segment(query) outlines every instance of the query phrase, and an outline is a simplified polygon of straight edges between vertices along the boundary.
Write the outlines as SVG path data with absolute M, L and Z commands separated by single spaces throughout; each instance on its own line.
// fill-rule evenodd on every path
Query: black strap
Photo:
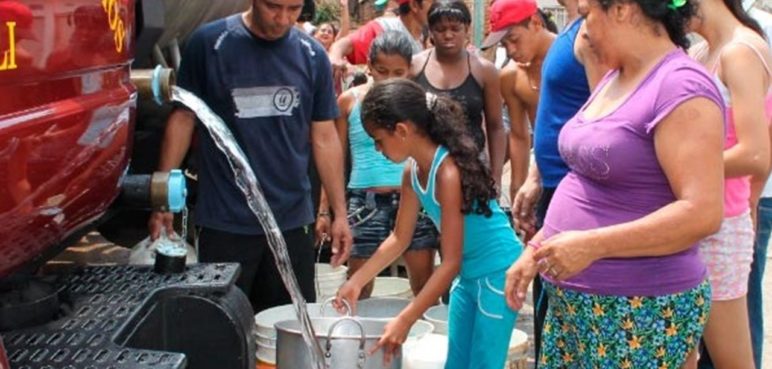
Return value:
M 430 59 L 432 55 L 433 49 L 430 49 L 429 54 L 428 54 L 426 59 L 421 70 L 420 74 L 426 74 L 424 73 L 426 66 L 427 66 Z

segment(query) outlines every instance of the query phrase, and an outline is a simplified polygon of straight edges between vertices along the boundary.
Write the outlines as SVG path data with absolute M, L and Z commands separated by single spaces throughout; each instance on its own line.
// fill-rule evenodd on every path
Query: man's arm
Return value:
M 195 126 L 195 116 L 193 112 L 183 108 L 178 108 L 171 113 L 168 119 L 161 148 L 161 154 L 159 164 L 159 171 L 168 171 L 179 168 L 190 146 Z
M 332 265 L 339 265 L 347 260 L 352 240 L 346 217 L 346 208 L 344 190 L 343 165 L 343 155 L 340 141 L 333 120 L 313 122 L 311 128 L 311 139 L 315 163 L 325 192 L 335 215 L 332 232 L 333 240 L 333 256 Z
M 351 29 L 350 13 L 349 4 L 348 6 L 349 0 L 340 0 L 341 9 L 340 10 L 340 28 L 338 33 L 336 37 L 336 40 L 340 39 L 348 35 Z
M 528 123 L 526 116 L 526 110 L 521 100 L 516 96 L 515 89 L 517 73 L 517 65 L 513 63 L 501 71 L 500 81 L 501 87 L 501 94 L 507 107 L 510 119 L 509 150 L 509 155 L 511 167 L 510 199 L 514 200 L 515 195 L 524 182 L 528 173 L 529 155 L 531 145 L 531 141 Z
M 347 159 L 348 137 L 348 117 L 355 100 L 352 92 L 352 88 L 341 94 L 337 100 L 339 110 L 342 114 L 334 120 L 338 137 L 340 141 L 342 153 L 342 162 L 346 163 Z M 319 214 L 317 214 L 317 220 L 315 230 L 317 242 L 323 241 L 330 233 L 330 207 L 328 198 L 325 191 L 321 191 L 319 202 Z
M 329 59 L 332 66 L 333 74 L 333 81 L 339 81 L 345 75 L 348 62 L 345 56 L 351 54 L 353 50 L 352 34 L 349 34 L 335 41 L 331 46 L 329 52 Z
M 171 114 L 168 119 L 162 144 L 158 170 L 164 172 L 179 168 L 189 149 L 195 126 L 195 114 L 188 110 L 183 108 L 177 108 Z M 173 214 L 168 212 L 153 212 L 148 223 L 150 235 L 153 240 L 157 239 L 163 227 L 169 235 L 173 232 Z

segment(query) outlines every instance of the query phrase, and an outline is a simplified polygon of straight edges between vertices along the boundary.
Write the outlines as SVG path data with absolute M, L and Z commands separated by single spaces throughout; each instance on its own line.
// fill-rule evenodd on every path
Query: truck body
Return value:
M 134 1 L 122 0 L 0 0 L 0 279 L 31 262 L 56 252 L 55 248 L 103 215 L 120 192 L 119 181 L 127 169 L 132 148 L 132 134 L 138 95 L 130 80 L 130 66 L 133 55 Z

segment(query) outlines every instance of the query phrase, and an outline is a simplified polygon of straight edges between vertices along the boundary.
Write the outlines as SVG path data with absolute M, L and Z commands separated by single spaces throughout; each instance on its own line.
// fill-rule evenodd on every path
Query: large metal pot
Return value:
M 327 367 L 331 369 L 399 369 L 401 363 L 399 357 L 395 357 L 388 366 L 384 365 L 383 350 L 378 350 L 372 355 L 367 354 L 375 345 L 382 334 L 388 321 L 384 320 L 350 317 L 337 318 L 316 318 L 311 320 L 318 341 L 323 349 L 327 363 Z M 299 323 L 296 319 L 276 323 L 277 335 L 277 369 L 303 369 L 311 367 L 311 355 L 302 337 Z M 411 334 L 421 334 L 427 332 L 412 332 L 416 330 L 433 330 L 433 326 L 425 322 L 420 322 L 411 330 Z M 401 349 L 397 354 L 401 356 Z

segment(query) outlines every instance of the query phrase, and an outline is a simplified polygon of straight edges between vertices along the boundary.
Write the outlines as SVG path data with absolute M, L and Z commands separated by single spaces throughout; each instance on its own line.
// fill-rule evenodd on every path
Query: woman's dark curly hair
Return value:
M 363 100 L 361 107 L 361 116 L 366 128 L 379 128 L 393 131 L 397 123 L 410 121 L 434 142 L 447 148 L 460 171 L 463 200 L 462 209 L 463 214 L 475 213 L 490 216 L 492 212 L 488 204 L 490 200 L 496 197 L 495 183 L 491 175 L 491 171 L 481 158 L 478 147 L 466 128 L 464 110 L 458 103 L 447 97 L 442 96 L 428 95 L 421 86 L 410 80 L 402 78 L 394 78 L 374 84 Z
M 693 0 L 687 0 L 685 4 L 674 9 L 671 8 L 672 0 L 599 0 L 600 5 L 604 10 L 608 10 L 613 3 L 626 2 L 630 1 L 638 4 L 645 16 L 652 20 L 661 24 L 666 28 L 668 35 L 672 42 L 683 49 L 687 49 L 691 43 L 687 37 L 687 27 L 690 20 L 696 13 L 696 7 Z

